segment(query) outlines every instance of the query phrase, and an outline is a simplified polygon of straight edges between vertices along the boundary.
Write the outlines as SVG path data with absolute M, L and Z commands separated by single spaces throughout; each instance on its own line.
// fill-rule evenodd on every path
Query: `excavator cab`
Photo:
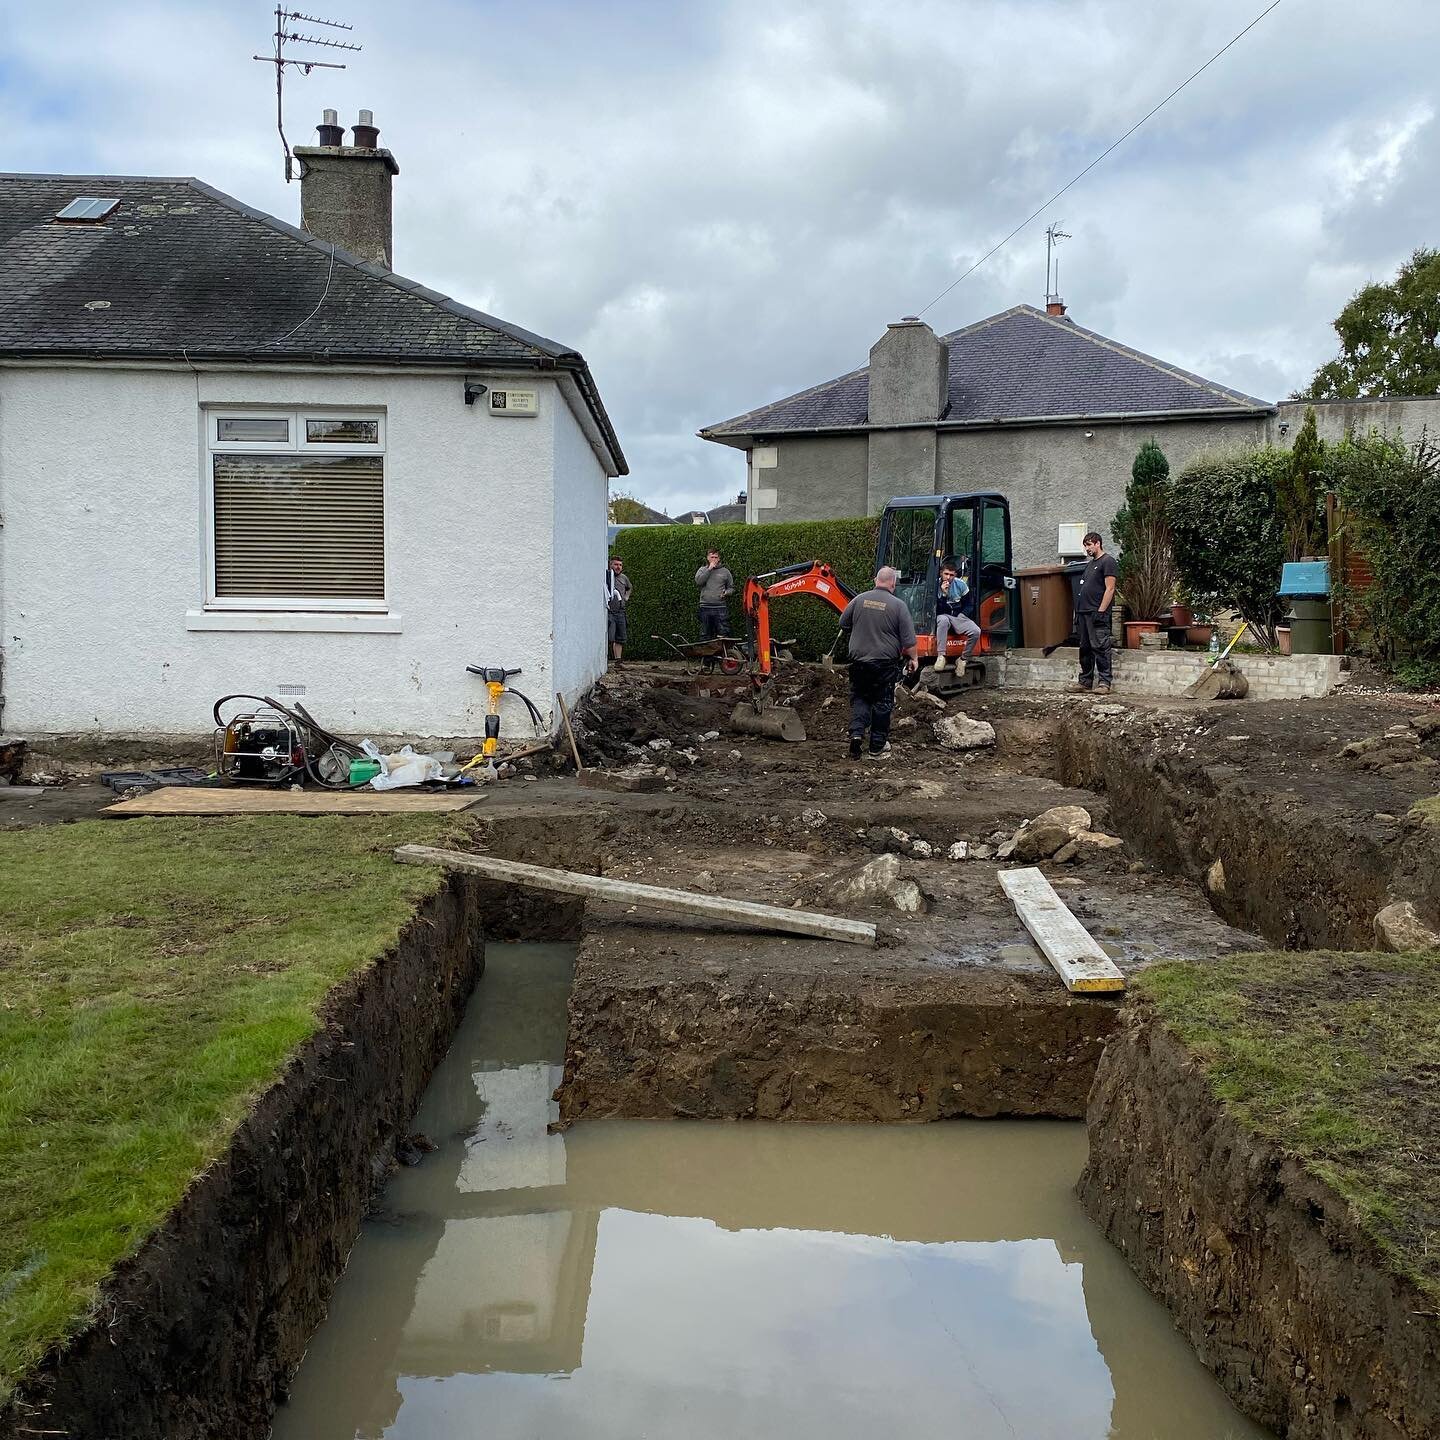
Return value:
M 964 610 L 980 627 L 982 637 L 975 656 L 959 680 L 973 685 L 987 679 L 984 657 L 1002 653 L 1008 645 L 1011 627 L 1013 579 L 1009 505 L 1005 497 L 993 492 L 902 497 L 889 501 L 882 515 L 876 566 L 891 565 L 898 573 L 895 595 L 905 601 L 914 620 L 922 666 L 935 661 L 935 613 L 941 563 L 951 560 L 969 587 Z M 963 647 L 952 637 L 947 653 L 958 658 Z

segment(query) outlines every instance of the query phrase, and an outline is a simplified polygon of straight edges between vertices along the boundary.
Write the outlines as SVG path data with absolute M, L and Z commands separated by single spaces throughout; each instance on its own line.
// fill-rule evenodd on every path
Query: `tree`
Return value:
M 656 512 L 635 497 L 622 493 L 617 493 L 610 498 L 609 507 L 609 524 L 627 524 L 648 523 L 654 520 Z
M 1306 399 L 1356 398 L 1390 394 L 1415 396 L 1440 393 L 1440 258 L 1440 250 L 1417 249 L 1389 284 L 1369 284 L 1353 295 L 1333 324 L 1341 343 L 1341 354 L 1318 370 L 1309 387 L 1294 398 Z
M 1291 457 L 1287 451 L 1270 446 L 1252 450 L 1201 455 L 1187 465 L 1175 482 L 1169 510 L 1175 558 L 1181 582 L 1198 607 L 1236 609 L 1251 626 L 1260 642 L 1273 650 L 1280 607 L 1277 593 L 1284 556 L 1284 532 L 1277 505 L 1277 481 L 1289 472 Z
M 1344 526 L 1369 561 L 1374 578 L 1364 590 L 1345 594 L 1347 610 L 1356 617 L 1357 628 L 1371 630 L 1378 653 L 1398 660 L 1396 673 L 1410 673 L 1422 685 L 1440 683 L 1440 448 L 1426 434 L 1409 446 L 1397 436 L 1372 433 L 1350 436 L 1333 448 L 1328 468 L 1343 507 Z
M 1323 542 L 1319 509 L 1325 448 L 1318 436 L 1315 410 L 1307 406 L 1304 419 L 1291 450 L 1289 468 L 1279 478 L 1277 499 L 1285 535 L 1286 558 L 1292 562 L 1317 553 Z
M 1169 463 L 1157 443 L 1152 439 L 1146 440 L 1135 457 L 1123 507 L 1112 520 L 1112 536 L 1119 550 L 1118 573 L 1119 589 L 1134 619 L 1156 619 L 1171 599 L 1176 577 L 1168 513 L 1171 488 Z

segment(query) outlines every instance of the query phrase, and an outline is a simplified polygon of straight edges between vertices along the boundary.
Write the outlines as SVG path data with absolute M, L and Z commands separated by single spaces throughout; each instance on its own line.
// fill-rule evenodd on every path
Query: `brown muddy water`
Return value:
M 561 1072 L 573 946 L 490 946 L 485 977 L 414 1122 L 439 1148 L 393 1178 L 361 1237 L 274 1429 L 275 1440 L 671 1440 L 963 1436 L 967 1440 L 1249 1440 L 1266 1435 L 1234 1410 L 1156 1303 L 1084 1215 L 1071 1190 L 1086 1155 L 1080 1123 L 972 1121 L 889 1127 L 668 1121 L 583 1123 L 562 1136 L 546 1133 Z

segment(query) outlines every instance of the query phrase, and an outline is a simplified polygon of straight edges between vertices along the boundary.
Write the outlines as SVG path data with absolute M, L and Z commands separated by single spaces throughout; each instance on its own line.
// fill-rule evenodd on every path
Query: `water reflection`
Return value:
M 487 977 L 416 1121 L 441 1147 L 388 1186 L 384 1212 L 368 1223 L 275 1431 L 278 1440 L 437 1440 L 775 1436 L 822 1440 L 849 1435 L 1202 1440 L 1263 1435 L 1236 1414 L 1168 1322 L 1085 1218 L 1068 1190 L 1084 1159 L 1079 1125 L 986 1123 L 882 1128 L 600 1122 L 551 1137 L 571 956 L 563 947 L 491 947 Z

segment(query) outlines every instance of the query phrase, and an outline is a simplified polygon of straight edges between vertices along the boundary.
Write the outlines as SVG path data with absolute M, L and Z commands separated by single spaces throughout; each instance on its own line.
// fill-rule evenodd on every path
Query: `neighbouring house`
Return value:
M 627 465 L 589 368 L 577 351 L 460 304 L 391 271 L 391 183 L 399 168 L 365 111 L 347 144 L 330 111 L 315 146 L 300 147 L 302 227 L 297 229 L 192 179 L 18 175 L 0 176 L 0 695 L 7 732 L 195 733 L 208 727 L 213 700 L 229 691 L 300 697 L 321 722 L 344 733 L 470 736 L 483 731 L 486 691 L 467 663 L 521 667 L 520 685 L 549 717 L 556 691 L 576 696 L 605 668 L 604 617 L 598 598 L 606 551 L 608 485 Z M 595 576 L 596 604 L 575 604 L 575 576 Z M 504 713 L 504 734 L 530 730 L 520 706 Z
M 941 337 L 913 316 L 891 325 L 870 352 L 870 365 L 699 431 L 700 437 L 747 452 L 747 521 L 757 523 L 875 514 L 895 495 L 996 491 L 1010 500 L 1016 565 L 1034 565 L 1081 553 L 1080 539 L 1089 527 L 1106 532 L 1121 503 L 1135 454 L 1145 439 L 1156 438 L 1175 471 L 1200 450 L 1264 442 L 1291 443 L 1305 402 L 1270 403 L 1217 384 L 1079 326 L 1056 300 L 1044 311 L 1022 304 Z M 1440 418 L 1440 402 L 1428 397 L 1416 401 L 1380 400 L 1317 405 L 1322 435 L 1335 439 L 1349 423 L 1415 430 Z

